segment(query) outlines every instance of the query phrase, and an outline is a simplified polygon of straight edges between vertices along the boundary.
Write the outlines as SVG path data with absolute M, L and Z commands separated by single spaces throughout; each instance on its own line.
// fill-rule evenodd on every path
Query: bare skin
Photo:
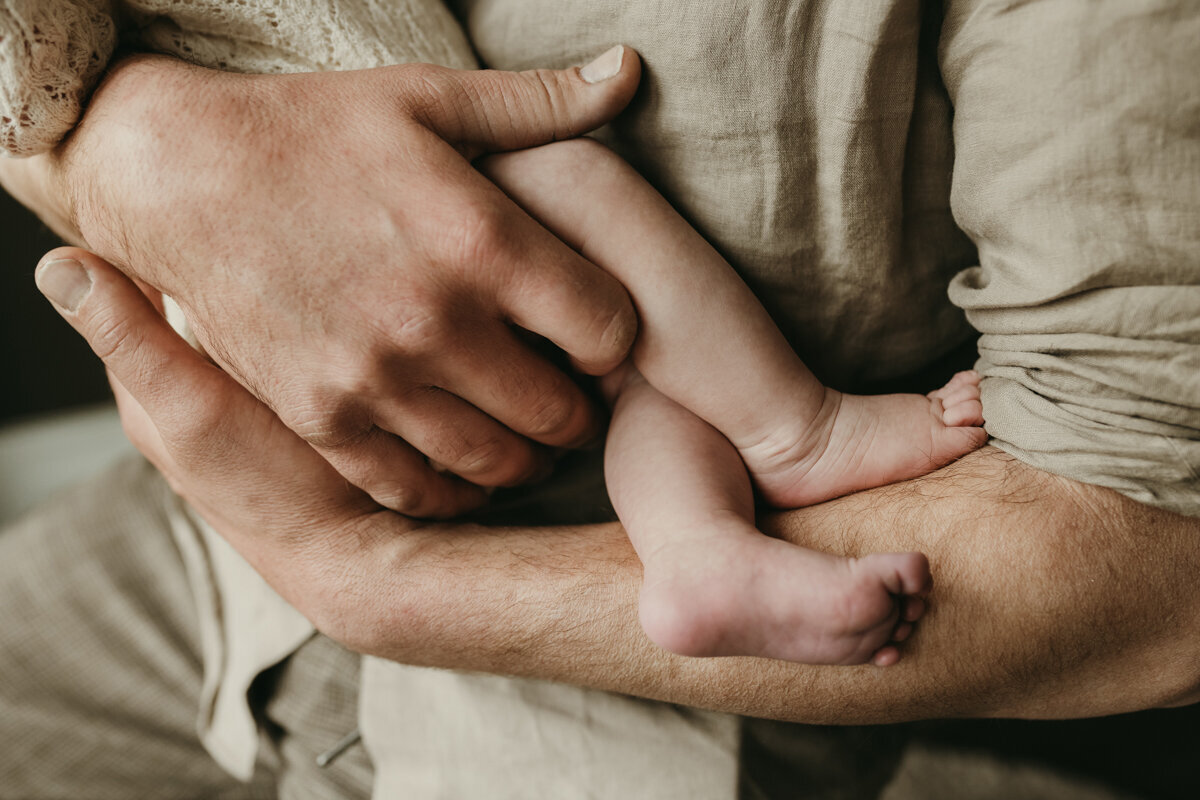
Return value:
M 119 272 L 79 250 L 51 254 L 82 259 L 92 277 L 92 296 L 63 314 L 119 377 L 118 394 L 130 435 L 171 481 L 280 592 L 327 634 L 357 650 L 404 663 L 541 678 L 722 711 L 814 723 L 871 723 L 953 716 L 1051 718 L 1095 716 L 1200 701 L 1200 600 L 1193 588 L 1200 565 L 1200 521 L 1149 507 L 1106 489 L 1056 477 L 987 447 L 927 476 L 760 519 L 764 531 L 790 542 L 842 556 L 914 549 L 926 553 L 937 576 L 937 598 L 898 666 L 885 670 L 825 667 L 754 658 L 694 659 L 669 654 L 648 642 L 635 618 L 642 568 L 621 525 L 492 528 L 420 522 L 387 511 L 350 485 L 240 385 L 181 345 Z M 61 183 L 26 176 L 44 218 L 72 219 Z M 1061 105 L 1059 76 L 1040 72 L 1041 62 L 1009 58 L 998 62 L 1029 72 L 1016 78 Z M 1003 154 L 1005 141 L 963 128 L 962 143 Z M 80 176 L 65 175 L 81 191 L 106 177 L 100 160 Z M 45 168 L 43 159 L 0 162 L 7 186 L 14 171 Z M 1059 34 L 1055 26 L 1025 43 L 1036 50 Z M 95 97 L 89 116 L 121 97 Z M 174 120 L 159 114 L 142 120 L 150 129 Z M 1097 145 L 1121 139 L 1097 128 Z M 172 89 L 169 83 L 155 96 L 160 105 Z M 112 118 L 131 119 L 119 106 Z
M 825 388 L 803 364 L 734 270 L 628 164 L 600 145 L 583 139 L 492 157 L 479 167 L 552 232 L 622 281 L 639 313 L 639 334 L 630 363 L 604 380 L 614 410 L 606 447 L 606 480 L 613 503 L 644 565 L 639 619 L 651 640 L 672 652 L 692 656 L 753 655 L 819 664 L 896 663 L 898 648 L 922 613 L 931 582 L 927 559 L 920 553 L 880 553 L 844 560 L 761 536 L 755 525 L 753 485 L 769 504 L 789 509 L 926 474 L 986 442 L 977 373 L 962 373 L 932 395 L 855 396 Z
M 89 274 L 89 293 L 72 308 L 57 307 L 110 367 L 127 432 L 170 481 L 318 629 L 356 650 L 403 663 L 541 678 L 722 711 L 819 724 L 879 723 L 947 716 L 1057 718 L 1096 716 L 1200 701 L 1200 603 L 1191 589 L 1200 566 L 1200 521 L 1143 506 L 1111 491 L 1048 475 L 987 447 L 927 476 L 763 519 L 764 531 L 788 542 L 842 556 L 910 549 L 925 551 L 938 575 L 938 597 L 899 665 L 889 669 L 827 667 L 756 658 L 696 659 L 673 655 L 649 643 L 636 620 L 642 568 L 621 525 L 500 528 L 414 521 L 386 510 L 346 482 L 256 399 L 178 338 L 136 287 L 105 262 L 81 250 L 60 249 L 45 259 L 77 258 Z
M 209 354 L 277 413 L 345 476 L 387 507 L 421 517 L 452 516 L 486 501 L 482 487 L 518 484 L 544 472 L 551 462 L 547 447 L 577 447 L 601 435 L 600 417 L 576 384 L 513 334 L 513 323 L 558 343 L 584 373 L 603 374 L 621 363 L 637 331 L 633 309 L 620 284 L 542 230 L 468 163 L 473 156 L 573 136 L 604 123 L 629 101 L 640 77 L 637 54 L 624 49 L 611 78 L 590 84 L 577 68 L 509 73 L 408 65 L 357 72 L 278 76 L 240 75 L 203 69 L 166 57 L 134 56 L 111 66 L 82 123 L 58 149 L 42 156 L 0 163 L 0 182 L 71 241 L 87 244 L 130 275 L 176 299 Z M 280 212 L 278 223 L 262 224 L 266 207 Z

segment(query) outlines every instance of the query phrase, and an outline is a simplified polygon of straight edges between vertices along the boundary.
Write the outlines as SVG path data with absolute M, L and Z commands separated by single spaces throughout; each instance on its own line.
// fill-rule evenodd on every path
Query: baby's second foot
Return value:
M 809 505 L 854 492 L 920 476 L 947 464 L 985 444 L 978 372 L 970 371 L 957 373 L 946 386 L 925 396 L 906 394 L 867 396 L 843 394 L 826 389 L 826 404 L 813 427 L 789 442 L 765 441 L 738 448 L 763 498 L 775 506 L 789 508 Z
M 815 664 L 861 664 L 869 661 L 886 667 L 900 658 L 896 644 L 906 638 L 922 612 L 931 581 L 926 558 L 918 553 L 876 554 L 857 559 L 838 558 L 767 537 L 743 521 L 744 534 L 716 536 L 658 553 L 646 565 L 639 614 L 648 637 L 667 650 L 689 656 L 749 655 Z

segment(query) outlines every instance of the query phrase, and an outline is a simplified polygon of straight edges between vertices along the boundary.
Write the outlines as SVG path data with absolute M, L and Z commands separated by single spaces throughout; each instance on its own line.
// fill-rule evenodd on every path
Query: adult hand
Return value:
M 120 65 L 96 94 L 91 112 L 60 153 L 61 174 L 78 228 L 88 245 L 124 271 L 176 299 L 211 358 L 263 401 L 346 478 L 392 509 L 416 516 L 452 515 L 483 501 L 481 487 L 521 483 L 549 467 L 548 454 L 534 445 L 578 446 L 600 431 L 591 403 L 569 378 L 533 352 L 511 328 L 516 325 L 553 341 L 582 371 L 600 375 L 620 363 L 635 336 L 636 320 L 629 298 L 616 281 L 551 236 L 471 167 L 469 160 L 482 152 L 515 149 L 581 134 L 606 122 L 628 102 L 639 80 L 638 58 L 619 47 L 583 69 L 518 73 L 462 72 L 421 64 L 347 73 L 252 77 L 205 70 L 165 58 L 141 57 Z M 464 479 L 433 470 L 425 457 Z
M 349 545 L 357 538 L 351 534 L 374 515 L 385 514 L 395 522 L 395 532 L 427 525 L 385 510 L 362 491 L 346 483 L 328 463 L 235 380 L 195 350 L 171 328 L 151 299 L 124 274 L 87 251 L 62 247 L 46 256 L 35 274 L 40 289 L 105 362 L 128 437 L 165 476 L 172 488 L 231 539 L 258 568 L 284 582 L 278 587 L 299 607 L 321 617 L 322 597 L 342 594 L 344 587 L 331 581 L 338 573 L 353 581 L 354 567 L 349 559 L 331 570 L 340 545 Z M 271 564 L 287 563 L 273 575 Z

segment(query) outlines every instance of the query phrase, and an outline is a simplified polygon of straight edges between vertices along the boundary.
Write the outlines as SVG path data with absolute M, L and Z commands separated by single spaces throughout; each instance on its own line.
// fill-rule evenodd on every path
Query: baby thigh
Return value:
M 639 332 L 632 356 L 640 372 L 659 390 L 735 440 L 752 439 L 761 430 L 774 428 L 779 419 L 806 419 L 805 410 L 793 408 L 800 401 L 812 402 L 821 386 L 812 379 L 750 290 L 724 259 L 635 171 L 607 148 L 586 138 L 488 158 L 479 167 L 509 196 L 558 237 L 619 280 L 631 296 L 639 316 Z M 760 402 L 748 404 L 744 398 L 754 397 Z

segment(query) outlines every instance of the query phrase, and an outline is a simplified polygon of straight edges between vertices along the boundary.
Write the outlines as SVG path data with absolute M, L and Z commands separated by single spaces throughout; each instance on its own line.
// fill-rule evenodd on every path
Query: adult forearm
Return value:
M 862 723 L 951 716 L 1076 717 L 1115 713 L 1187 700 L 1195 684 L 1199 659 L 1192 587 L 1200 556 L 1200 522 L 1148 509 L 1112 493 L 1048 476 L 989 448 L 926 478 L 769 518 L 764 527 L 799 544 L 845 555 L 916 548 L 930 555 L 936 582 L 928 613 L 895 667 L 818 667 L 744 658 L 692 659 L 673 656 L 650 645 L 636 623 L 640 563 L 616 524 L 576 529 L 415 531 L 392 542 L 382 568 L 393 580 L 373 582 L 369 628 L 331 618 L 328 631 L 367 651 L 404 662 L 545 678 L 715 709 L 815 723 Z

